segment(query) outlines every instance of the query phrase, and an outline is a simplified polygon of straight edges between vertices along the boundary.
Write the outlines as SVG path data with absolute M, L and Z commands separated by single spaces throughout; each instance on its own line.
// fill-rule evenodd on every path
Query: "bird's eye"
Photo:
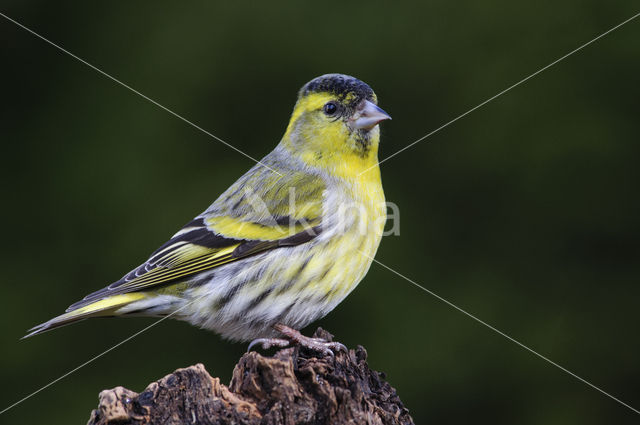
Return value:
M 333 102 L 329 102 L 325 104 L 323 108 L 325 114 L 330 116 L 335 114 L 336 113 L 338 108 L 336 104 Z

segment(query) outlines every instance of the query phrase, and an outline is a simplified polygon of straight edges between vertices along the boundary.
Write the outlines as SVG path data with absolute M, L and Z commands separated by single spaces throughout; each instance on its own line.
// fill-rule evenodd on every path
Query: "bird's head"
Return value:
M 301 88 L 283 142 L 284 147 L 310 165 L 326 169 L 344 177 L 351 177 L 376 164 L 379 139 L 379 131 L 378 122 L 392 118 L 377 105 L 377 97 L 371 88 L 365 83 L 353 77 L 340 74 L 326 74 L 310 81 Z

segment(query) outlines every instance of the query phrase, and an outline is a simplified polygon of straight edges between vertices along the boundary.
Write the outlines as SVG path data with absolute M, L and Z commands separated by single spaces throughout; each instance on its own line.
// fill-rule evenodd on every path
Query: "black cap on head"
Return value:
M 343 99 L 350 93 L 354 93 L 356 97 L 352 103 L 358 103 L 364 99 L 376 103 L 377 99 L 373 91 L 370 86 L 354 77 L 342 74 L 326 74 L 312 80 L 303 86 L 299 93 L 299 97 L 305 96 L 311 93 L 317 93 L 326 92 L 331 93 Z

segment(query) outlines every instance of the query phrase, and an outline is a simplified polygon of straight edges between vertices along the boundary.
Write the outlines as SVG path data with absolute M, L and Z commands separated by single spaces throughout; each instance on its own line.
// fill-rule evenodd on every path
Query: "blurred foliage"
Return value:
M 401 235 L 384 238 L 377 259 L 637 408 L 640 404 L 638 318 L 640 263 L 639 133 L 640 91 L 639 21 L 634 21 L 381 165 L 386 195 L 401 208 Z M 54 2 L 9 0 L 1 11 L 256 158 L 270 152 L 283 132 L 299 86 L 325 72 L 349 73 L 369 83 L 394 120 L 383 125 L 384 158 L 639 11 L 635 2 L 564 1 L 560 2 L 461 1 L 312 3 L 308 2 Z M 89 321 L 20 342 L 26 329 L 63 311 L 66 306 L 126 273 L 251 166 L 251 161 L 7 21 L 0 18 L 3 94 L 1 117 L 3 206 L 3 307 L 0 314 L 2 409 L 152 322 L 147 319 Z M 636 414 L 379 266 L 374 264 L 365 281 L 332 313 L 318 323 L 349 345 L 367 346 L 372 367 L 385 371 L 418 423 L 565 424 L 632 423 Z M 101 389 L 121 385 L 137 390 L 176 368 L 202 361 L 211 373 L 229 380 L 233 365 L 246 348 L 182 323 L 167 320 L 1 416 L 0 423 L 84 423 Z

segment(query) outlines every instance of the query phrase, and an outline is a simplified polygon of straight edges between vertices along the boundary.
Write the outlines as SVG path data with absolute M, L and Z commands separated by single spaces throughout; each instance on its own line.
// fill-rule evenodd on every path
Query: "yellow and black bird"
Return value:
M 27 337 L 86 318 L 112 316 L 170 316 L 216 332 L 229 339 L 256 342 L 264 346 L 285 345 L 291 341 L 324 352 L 336 347 L 330 343 L 302 336 L 298 330 L 329 313 L 351 292 L 367 273 L 380 242 L 386 218 L 386 208 L 378 164 L 379 122 L 390 118 L 377 104 L 377 97 L 369 86 L 356 78 L 340 74 L 327 74 L 314 79 L 302 87 L 284 136 L 275 149 L 235 182 L 204 212 L 188 223 L 152 254 L 147 261 L 117 281 L 70 306 L 65 313 L 33 328 Z

